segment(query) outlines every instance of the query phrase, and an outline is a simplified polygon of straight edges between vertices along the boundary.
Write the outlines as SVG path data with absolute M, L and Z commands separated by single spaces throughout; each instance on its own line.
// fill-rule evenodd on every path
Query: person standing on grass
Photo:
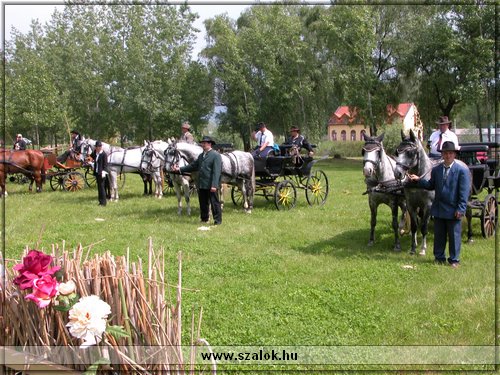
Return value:
M 222 164 L 221 155 L 211 147 L 216 143 L 211 137 L 204 136 L 200 142 L 203 151 L 195 161 L 188 165 L 180 168 L 176 165 L 172 165 L 172 171 L 182 173 L 186 172 L 199 171 L 197 184 L 200 209 L 200 214 L 201 222 L 208 223 L 209 219 L 209 210 L 211 206 L 214 225 L 220 225 L 222 222 L 222 213 L 221 204 L 219 199 L 219 195 L 221 184 L 221 172 Z
M 412 174 L 408 176 L 412 181 L 417 182 L 417 186 L 430 190 L 435 190 L 435 198 L 431 207 L 431 214 L 434 218 L 434 252 L 435 262 L 441 264 L 446 263 L 446 256 L 445 252 L 446 248 L 447 240 L 449 241 L 449 252 L 448 263 L 454 268 L 459 267 L 461 246 L 461 219 L 465 214 L 470 193 L 471 187 L 471 181 L 470 172 L 466 165 L 460 161 L 455 159 L 459 149 L 454 142 L 448 141 L 442 145 L 441 152 L 444 162 L 439 164 L 432 169 L 430 179 L 428 180 Z
M 98 198 L 100 206 L 106 206 L 107 201 L 106 196 L 106 181 L 108 172 L 107 171 L 107 155 L 102 149 L 102 142 L 98 140 L 95 144 L 95 150 L 91 156 L 94 161 L 93 171 L 96 178 L 96 182 L 98 190 Z

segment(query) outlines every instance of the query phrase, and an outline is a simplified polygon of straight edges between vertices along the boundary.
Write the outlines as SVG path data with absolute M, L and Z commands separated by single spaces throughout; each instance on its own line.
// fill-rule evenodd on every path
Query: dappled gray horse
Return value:
M 406 204 L 401 182 L 395 178 L 394 171 L 396 167 L 396 161 L 391 157 L 386 154 L 382 143 L 384 138 L 384 134 L 377 137 L 364 136 L 365 144 L 362 149 L 363 161 L 363 172 L 367 189 L 371 218 L 370 236 L 368 246 L 372 246 L 374 242 L 374 236 L 377 219 L 377 212 L 379 204 L 385 204 L 390 207 L 392 215 L 392 226 L 394 233 L 394 251 L 400 251 L 401 248 L 399 235 L 403 233 L 404 229 L 404 219 L 406 211 Z M 401 208 L 401 220 L 398 224 L 398 207 Z
M 221 183 L 225 184 L 236 185 L 240 190 L 242 194 L 244 202 L 243 206 L 246 212 L 250 213 L 253 207 L 253 199 L 255 191 L 255 172 L 253 156 L 249 153 L 241 151 L 234 151 L 221 154 L 222 164 Z M 193 162 L 202 152 L 201 146 L 179 142 L 171 145 L 166 153 L 166 165 L 170 165 L 175 164 L 175 161 L 185 160 L 189 164 Z
M 141 160 L 140 169 L 141 174 L 151 176 L 155 183 L 155 196 L 160 199 L 163 195 L 163 170 L 165 162 L 165 158 L 164 154 L 169 145 L 167 142 L 160 140 L 150 142 L 146 140 L 145 147 L 142 152 L 142 156 Z
M 397 163 L 395 171 L 395 177 L 401 180 L 405 179 L 408 174 L 414 174 L 422 178 L 429 179 L 432 168 L 435 164 L 428 156 L 421 142 L 416 136 L 412 130 L 410 130 L 410 135 L 406 137 L 402 130 L 401 135 L 402 141 L 398 147 L 396 153 L 396 159 Z M 416 187 L 412 184 L 407 184 L 404 189 L 407 207 L 411 218 L 411 225 L 412 241 L 410 253 L 415 255 L 417 244 L 417 231 L 420 218 L 420 226 L 422 237 L 422 243 L 419 255 L 425 255 L 427 247 L 426 239 L 430 217 L 430 210 L 435 195 L 434 191 L 430 191 Z
M 170 172 L 173 165 L 178 165 L 180 168 L 189 164 L 186 157 L 182 157 L 181 153 L 178 152 L 174 141 L 170 141 L 169 146 L 164 153 L 165 157 L 165 166 L 164 166 L 166 173 L 170 173 L 171 180 L 175 191 L 178 203 L 178 215 L 182 215 L 182 195 L 186 203 L 186 209 L 187 215 L 191 215 L 191 208 L 190 204 L 191 190 L 192 185 L 197 177 L 197 172 L 189 174 L 175 174 Z M 203 151 L 201 147 L 194 145 L 194 154 L 198 155 Z

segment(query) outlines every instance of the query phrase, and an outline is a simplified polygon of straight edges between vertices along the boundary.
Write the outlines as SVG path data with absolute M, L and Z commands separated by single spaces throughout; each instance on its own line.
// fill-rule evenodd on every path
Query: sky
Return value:
M 10 40 L 12 27 L 13 27 L 24 34 L 29 32 L 32 20 L 37 19 L 43 25 L 50 20 L 53 13 L 57 7 L 60 12 L 64 8 L 63 1 L 34 1 L 32 0 L 28 2 L 22 1 L 10 1 L 2 2 L 2 20 L 5 20 L 0 34 L 0 40 L 3 40 L 4 31 L 5 29 L 5 39 Z M 211 5 L 198 5 L 202 1 L 191 1 L 197 5 L 193 5 L 189 0 L 187 2 L 190 6 L 193 12 L 196 12 L 200 16 L 194 24 L 195 28 L 200 30 L 197 36 L 197 40 L 193 52 L 193 57 L 196 58 L 198 54 L 205 45 L 204 36 L 205 35 L 203 21 L 214 16 L 225 13 L 232 19 L 237 19 L 243 10 L 256 2 L 254 1 L 239 1 L 236 5 L 234 1 L 229 0 L 205 1 Z M 180 4 L 180 1 L 170 1 L 171 4 Z

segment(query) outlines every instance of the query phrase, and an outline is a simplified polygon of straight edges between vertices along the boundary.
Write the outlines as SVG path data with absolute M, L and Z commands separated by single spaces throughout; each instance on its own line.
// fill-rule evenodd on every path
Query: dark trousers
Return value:
M 103 178 L 100 173 L 96 175 L 96 182 L 98 190 L 98 196 L 99 204 L 105 206 L 107 201 L 106 196 L 106 186 L 105 186 L 107 178 Z
M 447 241 L 449 242 L 449 254 L 448 263 L 458 263 L 460 258 L 461 244 L 461 220 L 447 219 L 438 218 L 434 217 L 434 252 L 435 260 L 441 262 L 446 262 L 446 255 L 445 253 Z
M 209 220 L 209 209 L 211 205 L 214 222 L 217 225 L 222 223 L 222 213 L 221 206 L 219 198 L 219 192 L 212 192 L 208 189 L 199 189 L 198 194 L 199 200 L 201 221 L 206 222 Z

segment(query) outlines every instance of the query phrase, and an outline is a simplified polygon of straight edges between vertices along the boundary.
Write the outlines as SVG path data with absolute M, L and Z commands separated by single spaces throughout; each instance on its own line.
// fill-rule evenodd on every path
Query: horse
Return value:
M 165 158 L 164 153 L 170 144 L 160 140 L 145 143 L 145 147 L 142 153 L 140 168 L 141 175 L 146 176 L 151 176 L 154 181 L 155 179 L 155 196 L 160 199 L 163 195 L 163 167 L 165 163 Z
M 36 182 L 36 192 L 42 192 L 42 185 L 45 181 L 46 173 L 45 175 L 44 156 L 40 150 L 8 150 L 2 149 L 0 152 L 1 163 L 0 164 L 0 195 L 3 196 L 7 195 L 5 184 L 7 174 L 12 173 L 22 173 L 30 179 L 29 191 L 32 191 L 33 182 Z
M 191 215 L 190 198 L 191 197 L 192 185 L 196 179 L 197 172 L 192 173 L 191 175 L 183 174 L 174 174 L 169 172 L 174 164 L 179 166 L 180 168 L 189 164 L 186 158 L 181 157 L 179 153 L 176 152 L 175 142 L 170 141 L 169 146 L 164 152 L 165 158 L 165 163 L 164 168 L 167 174 L 169 173 L 176 195 L 178 203 L 178 215 L 182 215 L 182 195 L 184 195 L 184 199 L 186 203 L 186 212 L 189 217 Z M 201 147 L 194 145 L 200 148 L 199 149 L 195 148 L 197 155 L 203 151 Z
M 95 142 L 97 141 L 89 138 L 84 138 L 80 145 L 80 161 L 86 160 L 89 155 L 95 150 Z M 151 175 L 143 173 L 139 170 L 135 171 L 140 175 L 143 181 L 144 187 L 144 191 L 143 195 L 152 195 L 152 185 L 153 179 Z M 108 161 L 110 155 L 115 152 L 120 152 L 126 149 L 117 146 L 113 146 L 105 142 L 101 142 L 103 151 L 108 155 Z M 108 199 L 112 198 L 111 197 L 111 190 L 108 194 Z
M 385 204 L 390 207 L 392 215 L 392 226 L 394 233 L 394 251 L 401 251 L 401 248 L 399 235 L 404 232 L 404 219 L 406 211 L 406 202 L 403 193 L 401 192 L 402 186 L 399 180 L 396 181 L 394 171 L 396 166 L 396 162 L 393 158 L 386 154 L 383 145 L 384 134 L 377 137 L 364 136 L 365 144 L 362 149 L 363 161 L 363 172 L 365 179 L 371 216 L 371 221 L 370 236 L 368 246 L 372 246 L 374 242 L 374 236 L 377 219 L 377 212 L 379 204 Z M 398 207 L 401 208 L 401 220 L 398 225 Z
M 401 137 L 402 141 L 396 151 L 396 162 L 395 177 L 400 180 L 406 179 L 407 174 L 415 174 L 422 178 L 430 178 L 431 169 L 437 164 L 429 158 L 424 147 L 421 142 L 411 129 L 408 137 L 401 130 Z M 410 254 L 415 254 L 417 245 L 417 239 L 418 221 L 420 218 L 420 228 L 422 236 L 422 243 L 419 255 L 425 255 L 427 247 L 426 237 L 427 237 L 431 206 L 435 196 L 434 191 L 429 191 L 424 189 L 418 188 L 411 184 L 405 184 L 404 191 L 409 214 L 410 214 L 412 239 Z
M 250 153 L 238 150 L 221 154 L 222 167 L 221 176 L 221 183 L 237 186 L 242 193 L 245 212 L 250 213 L 253 207 L 253 199 L 255 191 L 255 170 L 253 157 Z M 171 145 L 165 153 L 165 164 L 169 166 L 180 163 L 183 159 L 188 165 L 196 160 L 203 150 L 200 146 L 186 143 L 177 142 Z

